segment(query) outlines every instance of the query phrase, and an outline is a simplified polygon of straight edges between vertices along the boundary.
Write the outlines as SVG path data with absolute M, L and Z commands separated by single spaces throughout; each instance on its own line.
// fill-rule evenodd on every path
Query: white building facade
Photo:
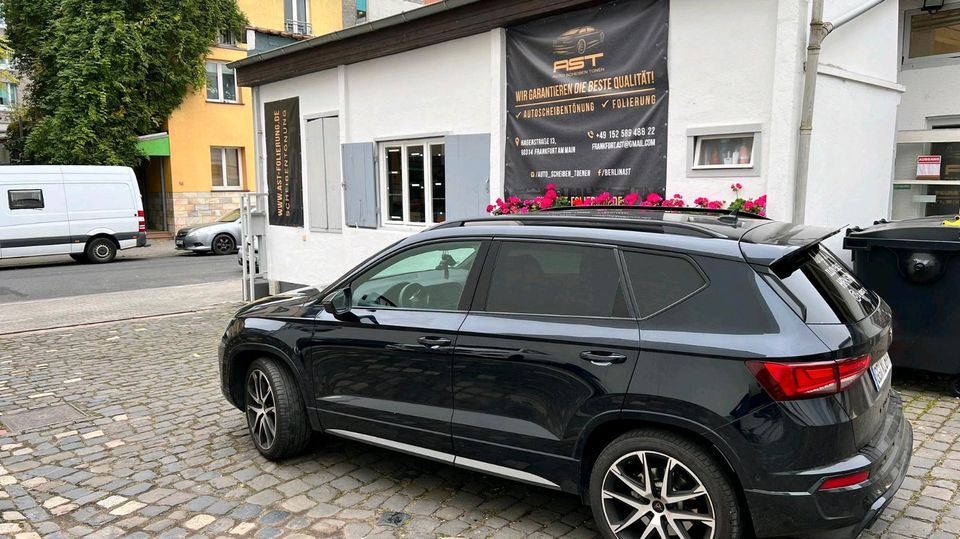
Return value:
M 241 84 L 254 86 L 257 133 L 257 178 L 259 190 L 268 191 L 270 122 L 263 105 L 296 97 L 301 149 L 302 225 L 267 227 L 264 265 L 270 282 L 317 285 L 326 283 L 384 247 L 437 221 L 480 215 L 488 203 L 504 194 L 507 134 L 506 27 L 583 8 L 589 3 L 576 0 L 512 2 L 467 0 L 429 6 L 403 16 L 343 32 L 335 39 L 325 36 L 249 58 L 236 64 Z M 811 4 L 804 0 L 669 0 L 667 67 L 669 78 L 665 195 L 682 194 L 689 203 L 699 196 L 730 202 L 734 197 L 729 185 L 742 184 L 742 197 L 768 196 L 768 216 L 787 221 L 794 217 L 798 150 Z M 897 112 L 906 81 L 898 82 L 901 26 L 904 10 L 896 1 L 837 0 L 829 2 L 823 18 L 827 21 L 861 9 L 865 12 L 833 31 L 824 41 L 817 75 L 804 222 L 825 225 L 866 225 L 891 216 L 892 182 L 898 125 Z M 753 147 L 750 166 L 699 166 L 714 140 L 742 140 Z M 487 24 L 501 24 L 487 29 L 467 17 L 483 3 Z M 406 180 L 402 196 L 389 197 L 394 175 Z M 410 175 L 416 175 L 426 192 L 410 192 Z M 396 35 L 410 39 L 408 46 L 398 46 Z M 411 208 L 409 200 L 418 197 L 426 203 Z

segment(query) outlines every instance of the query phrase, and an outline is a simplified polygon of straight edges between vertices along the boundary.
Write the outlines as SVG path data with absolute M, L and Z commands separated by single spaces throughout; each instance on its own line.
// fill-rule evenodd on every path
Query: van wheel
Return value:
M 88 242 L 86 246 L 84 254 L 86 259 L 92 263 L 107 263 L 113 261 L 116 256 L 117 250 L 116 246 L 111 239 L 104 237 L 98 237 Z
M 665 431 L 653 430 L 637 430 L 622 435 L 607 446 L 594 463 L 590 480 L 589 496 L 594 517 L 602 535 L 608 539 L 688 537 L 692 539 L 739 538 L 742 534 L 741 514 L 736 494 L 725 472 L 711 455 L 689 440 Z
M 311 439 L 312 432 L 298 385 L 296 380 L 287 368 L 270 359 L 260 358 L 253 362 L 247 372 L 244 389 L 245 400 L 244 405 L 249 432 L 258 451 L 269 460 L 279 460 L 301 454 L 307 449 Z
M 226 255 L 232 253 L 236 247 L 235 240 L 228 234 L 220 234 L 215 237 L 212 242 L 212 250 L 215 255 Z
M 74 253 L 69 255 L 74 261 L 78 262 L 83 263 L 87 261 L 87 259 L 85 255 L 81 253 Z

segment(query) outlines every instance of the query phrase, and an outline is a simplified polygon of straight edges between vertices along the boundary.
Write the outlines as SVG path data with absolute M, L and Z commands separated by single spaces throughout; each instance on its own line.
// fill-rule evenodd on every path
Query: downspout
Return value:
M 823 22 L 824 0 L 813 0 L 812 11 L 806 58 L 798 145 L 794 201 L 793 222 L 802 224 L 805 220 L 806 196 L 809 171 L 809 163 L 813 125 L 813 118 L 817 77 L 821 49 L 824 39 L 834 30 L 856 18 L 885 1 L 883 0 L 868 0 L 852 10 L 836 18 L 834 22 Z

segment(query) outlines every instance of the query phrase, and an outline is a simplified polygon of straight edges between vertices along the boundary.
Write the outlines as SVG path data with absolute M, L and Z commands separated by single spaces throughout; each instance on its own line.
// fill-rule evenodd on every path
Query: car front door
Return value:
M 325 312 L 316 321 L 313 341 L 306 355 L 313 378 L 314 398 L 325 431 L 449 462 L 453 460 L 450 427 L 452 408 L 452 359 L 458 331 L 465 318 L 487 242 L 473 239 L 439 242 L 416 246 L 390 256 L 361 273 L 349 283 L 350 312 L 336 316 Z
M 613 247 L 556 242 L 503 240 L 495 243 L 487 257 L 472 308 L 461 328 L 454 357 L 454 411 L 452 428 L 457 464 L 541 485 L 575 491 L 578 466 L 574 451 L 580 434 L 594 417 L 617 417 L 639 354 L 639 329 L 624 292 L 625 288 L 617 252 Z

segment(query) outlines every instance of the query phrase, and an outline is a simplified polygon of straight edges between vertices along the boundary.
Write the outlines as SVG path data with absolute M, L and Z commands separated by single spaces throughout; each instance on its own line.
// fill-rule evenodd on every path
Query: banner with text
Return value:
M 594 196 L 606 191 L 616 195 L 664 190 L 666 174 L 667 110 L 667 46 L 669 3 L 665 0 L 622 0 L 526 23 L 506 30 L 507 123 L 505 194 L 528 198 L 544 193 L 546 184 L 555 183 L 559 194 L 570 196 Z
M 268 188 L 269 224 L 274 225 L 297 227 L 303 227 L 301 147 L 298 98 L 290 98 L 264 104 L 264 115 L 266 120 L 267 178 Z

